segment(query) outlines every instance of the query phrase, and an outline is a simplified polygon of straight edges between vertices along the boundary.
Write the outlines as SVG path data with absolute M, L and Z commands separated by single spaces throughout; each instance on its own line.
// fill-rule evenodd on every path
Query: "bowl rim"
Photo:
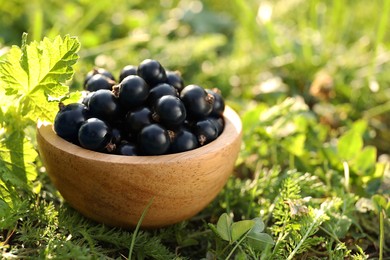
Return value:
M 71 154 L 75 157 L 79 157 L 88 160 L 99 162 L 107 162 L 119 164 L 154 164 L 169 163 L 189 160 L 200 157 L 209 155 L 234 143 L 237 138 L 241 138 L 242 132 L 242 123 L 240 118 L 236 112 L 226 104 L 223 116 L 224 116 L 225 126 L 223 131 L 219 137 L 213 141 L 205 145 L 192 150 L 173 154 L 156 155 L 128 156 L 102 153 L 86 149 L 67 141 L 56 134 L 53 128 L 53 124 L 51 122 L 39 120 L 37 124 L 37 133 L 45 142 L 67 154 Z

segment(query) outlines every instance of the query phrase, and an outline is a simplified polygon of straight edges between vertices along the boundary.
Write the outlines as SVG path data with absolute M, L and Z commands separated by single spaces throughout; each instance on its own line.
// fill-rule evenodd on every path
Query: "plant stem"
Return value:
M 323 210 L 319 210 L 316 214 L 314 219 L 310 226 L 298 244 L 294 249 L 293 252 L 291 252 L 289 256 L 286 260 L 290 260 L 293 259 L 294 255 L 298 252 L 299 249 L 307 238 L 311 232 L 314 227 L 317 223 L 320 218 L 324 213 L 324 211 Z
M 128 259 L 131 260 L 136 238 L 140 227 L 143 220 L 146 215 L 146 214 L 154 199 L 154 196 L 148 203 L 145 208 L 141 215 L 141 216 L 138 222 L 132 237 L 131 244 L 129 250 L 129 252 Z
M 231 257 L 234 252 L 237 248 L 243 241 L 247 236 L 249 232 L 249 230 L 236 244 L 232 250 L 231 250 L 229 254 L 226 258 L 226 260 L 232 259 L 231 258 Z
M 341 242 L 335 233 L 333 232 L 328 231 L 326 228 L 320 226 L 319 229 L 320 229 L 326 233 L 328 235 L 337 242 L 340 243 L 341 243 Z
M 38 41 L 40 41 L 42 36 L 42 33 L 44 25 L 43 19 L 44 15 L 43 13 L 43 9 L 41 5 L 42 4 L 40 0 L 35 0 L 37 1 L 33 1 L 33 5 L 31 9 L 32 10 L 32 14 L 30 19 L 31 25 L 32 36 L 33 40 Z
M 380 228 L 379 229 L 380 233 L 379 244 L 379 260 L 383 260 L 383 256 L 384 240 L 384 210 L 382 209 L 379 213 L 379 224 Z
M 345 180 L 344 185 L 347 192 L 350 193 L 350 177 L 349 166 L 347 162 L 345 161 L 344 160 L 343 164 Z

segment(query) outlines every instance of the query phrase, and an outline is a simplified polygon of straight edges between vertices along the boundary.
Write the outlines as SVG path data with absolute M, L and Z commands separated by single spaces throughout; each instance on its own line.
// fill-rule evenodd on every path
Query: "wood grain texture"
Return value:
M 37 128 L 37 137 L 39 152 L 51 180 L 66 201 L 74 208 L 87 217 L 99 222 L 112 226 L 130 228 L 135 226 L 149 201 L 153 198 L 153 202 L 141 226 L 145 228 L 154 228 L 170 225 L 192 217 L 207 206 L 217 195 L 226 183 L 232 171 L 240 149 L 242 134 L 242 124 L 240 118 L 230 107 L 226 107 L 224 115 L 225 119 L 225 128 L 222 134 L 214 141 L 202 147 L 184 153 L 154 156 L 125 156 L 105 154 L 87 150 L 66 141 L 56 135 L 51 124 L 39 122 Z

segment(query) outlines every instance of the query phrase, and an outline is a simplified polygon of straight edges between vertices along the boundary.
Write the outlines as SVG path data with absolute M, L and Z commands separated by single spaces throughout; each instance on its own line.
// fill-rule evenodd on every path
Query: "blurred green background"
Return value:
M 362 117 L 369 123 L 371 131 L 367 137 L 367 142 L 374 144 L 382 154 L 390 151 L 390 62 L 390 1 L 332 0 L 284 0 L 272 1 L 250 0 L 215 1 L 171 0 L 152 1 L 94 0 L 69 1 L 17 0 L 10 1 L 0 0 L 0 46 L 20 45 L 22 32 L 28 32 L 30 40 L 40 40 L 44 37 L 53 38 L 57 35 L 70 34 L 79 38 L 82 46 L 74 80 L 70 83 L 73 89 L 80 89 L 85 73 L 95 66 L 104 67 L 118 76 L 120 69 L 127 64 L 137 64 L 145 58 L 156 58 L 168 69 L 181 71 L 186 84 L 196 83 L 205 87 L 218 87 L 230 103 L 239 111 L 245 111 L 255 101 L 272 105 L 289 96 L 300 95 L 329 129 L 339 129 Z

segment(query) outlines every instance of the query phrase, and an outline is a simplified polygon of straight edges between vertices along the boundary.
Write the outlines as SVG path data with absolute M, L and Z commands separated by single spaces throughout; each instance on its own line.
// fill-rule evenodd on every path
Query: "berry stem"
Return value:
M 214 96 L 211 94 L 209 92 L 205 98 L 206 102 L 210 104 L 213 104 L 214 102 Z

